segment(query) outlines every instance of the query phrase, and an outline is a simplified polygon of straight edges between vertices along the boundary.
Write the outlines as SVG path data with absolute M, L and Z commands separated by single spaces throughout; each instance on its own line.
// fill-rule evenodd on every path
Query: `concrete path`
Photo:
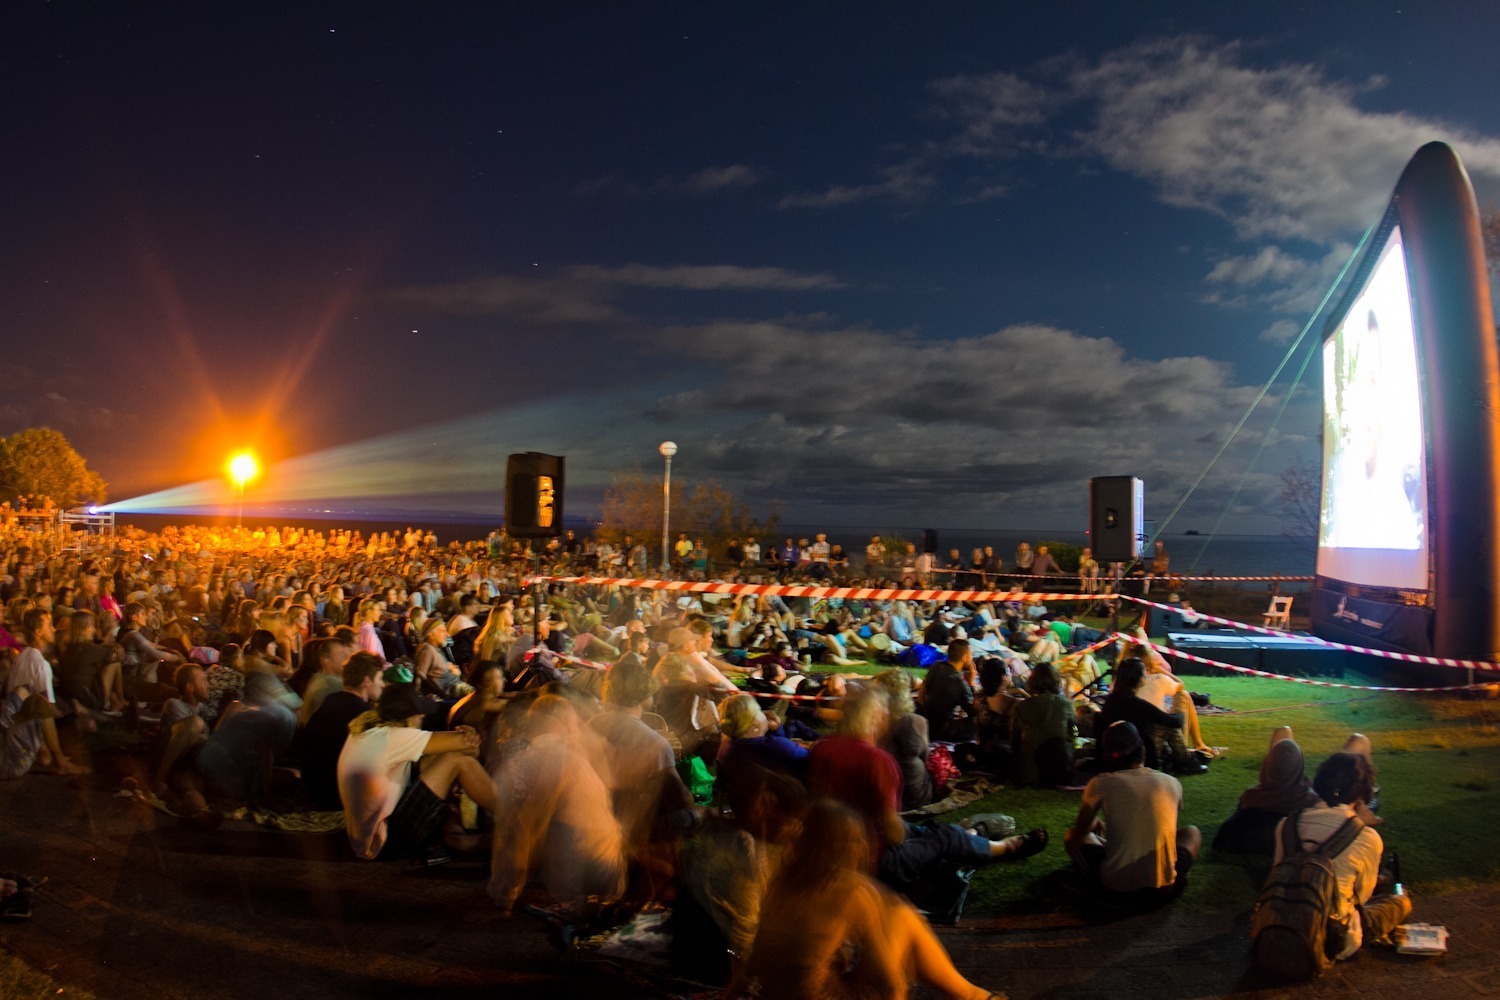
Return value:
M 340 835 L 284 834 L 234 822 L 213 833 L 199 833 L 89 780 L 34 776 L 0 785 L 0 868 L 50 875 L 32 922 L 0 926 L 0 943 L 65 985 L 84 987 L 109 1000 L 180 998 L 475 997 L 642 997 L 655 995 L 603 965 L 559 957 L 534 919 L 499 920 L 482 891 L 487 871 L 478 863 L 457 863 L 438 869 L 356 862 Z M 1247 914 L 1184 914 L 1169 908 L 1121 920 L 1087 921 L 1075 913 L 969 919 L 942 934 L 958 966 L 974 981 L 1017 998 L 1094 998 L 1157 1000 L 1242 994 L 1250 996 L 1468 998 L 1500 993 L 1500 887 L 1485 887 L 1416 899 L 1418 919 L 1450 928 L 1450 954 L 1440 958 L 1412 958 L 1372 948 L 1316 983 L 1295 989 L 1265 989 L 1248 973 Z

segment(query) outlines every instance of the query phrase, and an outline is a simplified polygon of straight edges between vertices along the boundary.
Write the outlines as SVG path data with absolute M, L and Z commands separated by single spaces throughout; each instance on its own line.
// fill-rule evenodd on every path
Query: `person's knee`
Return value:
M 206 738 L 208 732 L 206 723 L 201 716 L 194 715 L 180 721 L 173 726 L 171 734 L 175 737 L 183 737 L 190 736 L 194 739 Z

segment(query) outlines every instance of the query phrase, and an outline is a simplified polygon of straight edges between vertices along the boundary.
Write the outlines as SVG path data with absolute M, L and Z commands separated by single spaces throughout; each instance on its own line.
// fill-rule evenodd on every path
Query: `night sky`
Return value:
M 289 464 L 260 493 L 347 510 L 351 495 L 392 494 L 389 504 L 498 511 L 505 453 L 539 449 L 568 455 L 568 514 L 588 513 L 617 469 L 660 470 L 659 441 L 678 441 L 675 475 L 719 478 L 757 505 L 778 498 L 793 524 L 1083 529 L 1089 476 L 1135 474 L 1147 481 L 1148 517 L 1163 518 L 1222 443 L 1386 201 L 1407 158 L 1432 138 L 1455 145 L 1485 206 L 1500 196 L 1499 7 L 1493 3 L 599 4 L 61 4 L 11 3 L 0 16 L 0 192 L 4 193 L 0 434 L 43 423 L 66 432 L 119 499 L 219 475 L 227 451 L 244 444 Z M 1315 462 L 1319 403 L 1306 388 L 1294 395 L 1225 523 L 1228 530 L 1275 532 L 1277 475 L 1293 462 Z M 1256 452 L 1301 355 L 1174 525 L 1203 528 L 1217 518 Z

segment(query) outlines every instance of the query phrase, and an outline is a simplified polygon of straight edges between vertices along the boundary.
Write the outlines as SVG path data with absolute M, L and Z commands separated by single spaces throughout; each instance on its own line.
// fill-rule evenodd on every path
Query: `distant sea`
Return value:
M 1194 535 L 1169 533 L 1160 536 L 1171 556 L 1173 572 L 1209 576 L 1312 575 L 1315 561 L 1315 539 L 1272 535 Z M 363 533 L 403 530 L 408 525 L 434 531 L 441 541 L 482 539 L 498 525 L 494 522 L 477 523 L 471 515 L 450 516 L 428 513 L 408 520 L 352 519 L 246 518 L 246 526 L 265 524 L 294 525 L 325 530 L 336 527 L 359 530 Z M 1025 541 L 1034 546 L 1048 541 L 1080 546 L 1088 544 L 1087 533 L 1040 530 L 953 529 L 938 529 L 937 540 L 940 554 L 957 547 L 966 559 L 973 548 L 989 545 L 1009 564 L 1020 542 Z M 923 529 L 885 526 L 832 526 L 781 524 L 775 538 L 761 538 L 762 545 L 777 544 L 786 536 L 811 538 L 820 531 L 828 535 L 829 541 L 842 544 L 858 564 L 872 535 L 903 537 L 921 546 Z M 168 525 L 186 523 L 224 525 L 233 521 L 223 517 L 130 514 L 120 516 L 119 524 L 132 524 L 148 531 L 158 531 Z M 589 529 L 589 522 L 568 523 L 583 536 Z

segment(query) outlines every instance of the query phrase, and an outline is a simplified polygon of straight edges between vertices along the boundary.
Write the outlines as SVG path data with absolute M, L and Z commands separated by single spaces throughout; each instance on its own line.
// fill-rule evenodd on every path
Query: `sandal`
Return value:
M 1047 847 L 1049 840 L 1048 830 L 1044 827 L 1031 829 L 1022 836 L 1022 844 L 1013 854 L 1014 858 L 1021 859 L 1029 858 L 1041 852 Z

